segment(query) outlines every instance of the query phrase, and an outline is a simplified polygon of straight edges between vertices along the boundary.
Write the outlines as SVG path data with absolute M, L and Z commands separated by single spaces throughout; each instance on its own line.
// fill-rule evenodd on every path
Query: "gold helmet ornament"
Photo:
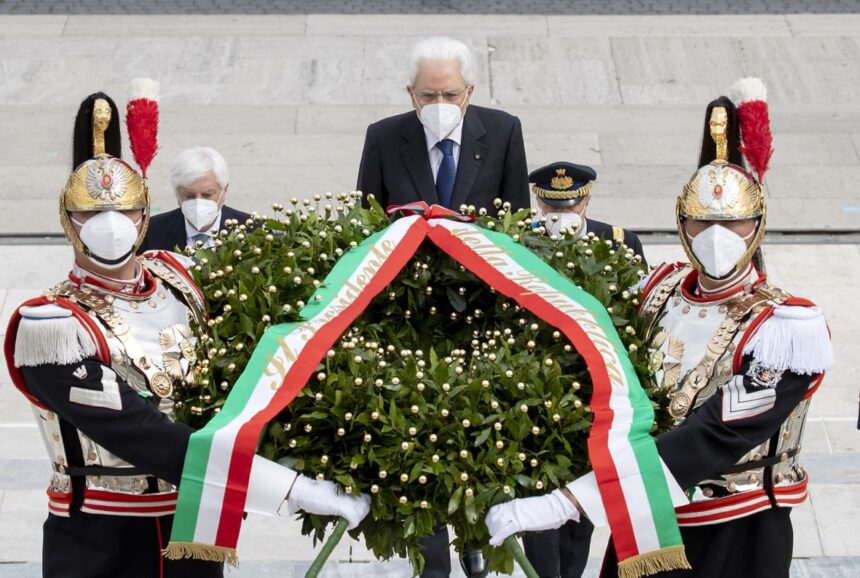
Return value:
M 762 182 L 772 151 L 772 138 L 764 84 L 757 78 L 745 78 L 735 83 L 731 88 L 732 100 L 722 97 L 712 102 L 708 108 L 699 168 L 684 187 L 676 206 L 676 218 L 682 245 L 692 265 L 699 273 L 716 280 L 728 279 L 746 267 L 761 244 L 765 232 L 766 206 Z M 730 267 L 724 265 L 720 271 L 708 271 L 697 256 L 684 226 L 686 220 L 715 221 L 738 221 L 747 219 L 757 219 L 751 244 Z M 743 156 L 752 170 L 748 171 L 743 165 Z
M 59 197 L 59 208 L 61 223 L 68 239 L 76 250 L 107 267 L 121 266 L 134 254 L 144 239 L 150 215 L 150 198 L 145 175 L 157 147 L 158 99 L 159 84 L 151 79 L 136 79 L 132 82 L 126 120 L 132 151 L 141 170 L 141 175 L 124 161 L 107 153 L 105 149 L 105 134 L 119 119 L 114 117 L 111 104 L 106 98 L 94 98 L 90 115 L 85 112 L 83 122 L 91 122 L 92 157 L 78 165 L 71 174 Z M 72 223 L 76 212 L 117 212 L 142 209 L 143 227 L 136 234 L 132 247 L 121 255 L 97 253 L 82 240 Z M 87 134 L 77 128 L 75 134 Z M 107 222 L 100 227 L 109 227 Z M 78 122 L 83 121 L 79 113 Z

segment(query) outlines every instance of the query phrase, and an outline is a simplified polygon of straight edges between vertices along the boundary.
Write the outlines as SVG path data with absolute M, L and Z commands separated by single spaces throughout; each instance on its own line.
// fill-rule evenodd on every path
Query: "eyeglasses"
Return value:
M 417 101 L 421 104 L 431 104 L 438 101 L 440 98 L 449 103 L 457 103 L 463 94 L 467 92 L 469 85 L 458 91 L 418 91 L 413 93 Z

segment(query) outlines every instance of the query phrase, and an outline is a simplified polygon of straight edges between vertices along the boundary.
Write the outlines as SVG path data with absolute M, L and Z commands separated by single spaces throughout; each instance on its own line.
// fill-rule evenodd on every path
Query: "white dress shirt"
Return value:
M 436 182 L 438 172 L 444 156 L 441 150 L 435 146 L 439 141 L 435 135 L 425 127 L 423 127 L 434 183 Z M 451 140 L 455 143 L 452 148 L 452 155 L 454 159 L 455 167 L 455 173 L 458 166 L 459 155 L 460 149 L 463 125 L 462 118 L 460 122 L 457 126 L 446 138 Z
M 189 223 L 187 219 L 183 219 L 184 221 L 186 232 L 186 245 L 192 247 L 196 247 L 196 243 L 194 236 L 200 233 L 205 233 L 211 236 L 203 244 L 203 248 L 209 248 L 213 246 L 213 241 L 212 236 L 218 234 L 220 228 L 221 216 L 221 209 L 219 209 L 215 220 L 212 226 L 206 231 L 198 231 Z

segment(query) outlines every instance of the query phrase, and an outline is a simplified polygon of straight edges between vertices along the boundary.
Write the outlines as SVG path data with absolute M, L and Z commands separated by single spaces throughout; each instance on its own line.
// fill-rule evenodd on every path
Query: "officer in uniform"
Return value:
M 578 237 L 590 235 L 628 247 L 645 262 L 642 245 L 637 235 L 631 231 L 586 217 L 586 211 L 591 198 L 591 190 L 597 175 L 593 167 L 565 162 L 557 162 L 532 171 L 529 177 L 543 219 L 534 223 L 534 227 L 545 226 L 548 235 L 560 235 L 564 229 Z M 522 539 L 526 555 L 541 578 L 579 578 L 586 567 L 594 525 L 584 518 L 580 523 L 572 522 L 565 523 L 562 528 L 525 534 Z
M 564 228 L 578 237 L 589 235 L 622 244 L 631 249 L 644 260 L 642 245 L 637 235 L 631 231 L 586 217 L 586 211 L 591 199 L 591 190 L 597 175 L 592 167 L 565 162 L 557 162 L 532 171 L 529 178 L 541 212 L 546 219 L 545 225 L 548 235 L 559 235 Z
M 789 576 L 792 548 L 791 508 L 805 501 L 809 477 L 799 462 L 800 441 L 810 400 L 832 362 L 832 348 L 824 316 L 812 303 L 772 286 L 750 263 L 764 236 L 766 209 L 762 180 L 772 148 L 763 85 L 759 79 L 743 79 L 734 86 L 734 102 L 712 103 L 705 121 L 708 133 L 705 144 L 716 156 L 697 170 L 678 198 L 676 214 L 680 239 L 691 263 L 659 266 L 644 285 L 641 313 L 648 322 L 653 365 L 658 383 L 667 390 L 676 427 L 656 438 L 658 453 L 670 473 L 669 486 L 686 488 L 690 501 L 675 509 L 691 570 L 659 574 L 677 576 Z M 591 473 L 548 495 L 509 502 L 492 508 L 486 519 L 494 545 L 516 532 L 557 527 L 572 519 L 605 520 L 605 511 Z M 728 161 L 729 152 L 742 144 L 732 138 L 731 119 L 739 118 L 743 152 L 753 172 Z M 601 575 L 614 577 L 618 571 L 614 548 L 610 544 Z
M 85 100 L 79 122 L 89 122 L 92 134 L 91 157 L 73 171 L 60 195 L 60 221 L 74 249 L 74 263 L 67 279 L 14 311 L 6 334 L 4 351 L 12 380 L 31 403 L 51 461 L 52 474 L 47 492 L 49 512 L 43 535 L 43 573 L 44 577 L 85 578 L 221 577 L 224 571 L 220 563 L 192 560 L 168 561 L 161 554 L 169 537 L 188 440 L 193 430 L 173 420 L 173 389 L 194 383 L 195 347 L 189 323 L 204 323 L 204 303 L 179 254 L 152 252 L 136 258 L 135 252 L 146 232 L 151 202 L 145 180 L 128 164 L 105 152 L 105 132 L 119 122 L 106 98 Z M 252 469 L 246 511 L 275 515 L 285 499 L 290 509 L 347 517 L 353 527 L 369 512 L 369 500 L 338 494 L 334 484 L 313 480 L 257 456 Z

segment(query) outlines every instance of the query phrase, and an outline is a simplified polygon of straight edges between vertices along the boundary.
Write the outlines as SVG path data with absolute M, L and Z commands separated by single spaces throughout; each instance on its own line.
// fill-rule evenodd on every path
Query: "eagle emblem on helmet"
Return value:
M 726 213 L 737 205 L 740 194 L 740 188 L 737 177 L 729 167 L 709 165 L 703 178 L 699 179 L 698 186 L 696 191 L 699 203 L 705 209 L 712 213 L 721 214 Z
M 87 191 L 92 198 L 105 201 L 112 202 L 120 198 L 125 194 L 126 188 L 126 181 L 121 166 L 114 159 L 108 158 L 99 158 L 89 165 L 86 177 L 86 187 Z

